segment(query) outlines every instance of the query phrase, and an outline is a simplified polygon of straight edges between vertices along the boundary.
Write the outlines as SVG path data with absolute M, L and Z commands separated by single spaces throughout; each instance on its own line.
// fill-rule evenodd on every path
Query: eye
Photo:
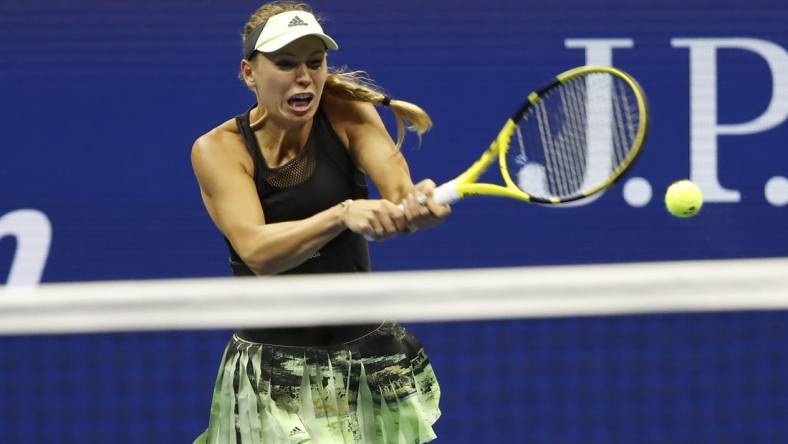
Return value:
M 308 62 L 308 65 L 310 69 L 318 69 L 322 67 L 323 63 L 323 59 L 322 58 L 320 59 L 312 60 Z
M 277 67 L 283 70 L 288 70 L 292 69 L 296 66 L 296 62 L 292 60 L 286 59 L 280 59 L 275 61 L 275 63 Z

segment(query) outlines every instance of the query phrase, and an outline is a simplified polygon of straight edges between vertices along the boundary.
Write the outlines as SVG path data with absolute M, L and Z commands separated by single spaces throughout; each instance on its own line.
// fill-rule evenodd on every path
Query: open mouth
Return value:
M 301 93 L 291 96 L 287 101 L 288 105 L 293 109 L 299 111 L 308 109 L 310 105 L 314 98 L 314 94 L 310 93 Z

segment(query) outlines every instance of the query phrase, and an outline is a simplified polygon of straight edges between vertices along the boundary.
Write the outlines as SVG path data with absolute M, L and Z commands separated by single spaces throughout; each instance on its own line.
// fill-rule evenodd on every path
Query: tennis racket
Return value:
M 483 195 L 505 197 L 541 204 L 553 205 L 571 202 L 591 196 L 609 187 L 631 166 L 643 147 L 648 130 L 648 108 L 645 94 L 635 79 L 619 69 L 603 66 L 582 66 L 559 74 L 548 84 L 528 95 L 526 100 L 504 125 L 497 136 L 476 162 L 462 174 L 436 188 L 432 198 L 438 203 L 447 204 L 469 196 Z M 476 182 L 497 158 L 504 185 Z

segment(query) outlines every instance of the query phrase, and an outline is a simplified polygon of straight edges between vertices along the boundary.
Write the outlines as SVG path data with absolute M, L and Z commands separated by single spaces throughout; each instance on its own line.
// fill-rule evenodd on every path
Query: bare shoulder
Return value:
M 209 156 L 213 156 L 233 153 L 235 147 L 240 141 L 240 135 L 232 119 L 226 121 L 197 138 L 194 143 L 192 149 L 192 155 Z
M 346 123 L 355 124 L 367 122 L 375 118 L 379 119 L 379 115 L 373 104 L 366 102 L 355 100 L 347 100 L 328 94 L 323 98 L 323 105 L 327 114 L 330 118 L 335 119 L 340 123 Z
M 230 119 L 197 138 L 192 146 L 191 157 L 193 166 L 199 177 L 202 169 L 212 166 L 241 165 L 248 173 L 253 171 L 252 161 L 245 149 L 243 140 L 233 119 Z
M 322 105 L 328 118 L 336 132 L 347 146 L 354 133 L 374 128 L 379 129 L 384 128 L 383 122 L 374 105 L 367 102 L 341 99 L 328 94 L 324 97 Z

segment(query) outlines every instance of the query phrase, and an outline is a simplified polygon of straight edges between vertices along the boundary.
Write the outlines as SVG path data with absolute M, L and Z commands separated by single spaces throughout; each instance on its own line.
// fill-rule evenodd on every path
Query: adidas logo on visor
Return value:
M 299 17 L 295 16 L 288 24 L 288 27 L 301 26 L 308 26 L 308 24 Z

